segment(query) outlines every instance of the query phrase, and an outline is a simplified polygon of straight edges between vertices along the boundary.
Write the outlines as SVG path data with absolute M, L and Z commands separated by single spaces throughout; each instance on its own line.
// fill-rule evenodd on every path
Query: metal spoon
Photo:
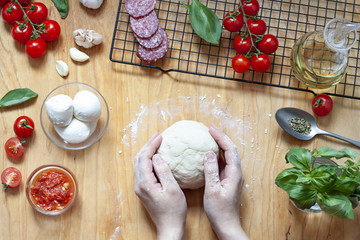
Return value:
M 348 142 L 358 147 L 360 147 L 360 142 L 356 141 L 340 136 L 336 134 L 325 131 L 318 128 L 316 120 L 312 115 L 307 112 L 300 109 L 287 107 L 288 108 L 282 108 L 277 110 L 275 117 L 279 125 L 287 132 L 294 137 L 301 140 L 308 140 L 312 139 L 315 135 L 320 134 L 322 134 L 334 137 Z M 311 130 L 309 134 L 304 134 L 297 132 L 290 127 L 289 124 L 289 120 L 290 120 L 295 117 L 297 117 L 302 118 L 308 121 L 311 125 Z

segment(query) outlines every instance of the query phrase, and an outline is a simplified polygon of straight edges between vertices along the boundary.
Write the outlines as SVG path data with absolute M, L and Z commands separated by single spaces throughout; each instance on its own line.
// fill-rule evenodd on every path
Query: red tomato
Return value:
M 27 6 L 30 2 L 32 0 L 18 0 L 18 2 L 19 2 L 21 6 Z
M 271 62 L 268 56 L 269 55 L 263 54 L 257 55 L 259 56 L 254 55 L 251 60 L 251 65 L 254 71 L 255 70 L 257 72 L 266 72 L 269 68 L 271 64 Z
M 244 22 L 243 15 L 240 13 L 239 12 L 235 13 L 232 11 L 231 12 L 226 14 L 224 18 L 223 23 L 225 29 L 231 32 L 236 32 L 240 31 L 243 26 Z
M 44 55 L 46 51 L 47 47 L 46 42 L 40 37 L 36 39 L 35 40 L 31 39 L 28 40 L 25 45 L 25 51 L 30 57 L 34 58 L 38 58 Z
M 46 19 L 48 15 L 48 10 L 46 6 L 43 3 L 39 2 L 33 2 L 35 3 L 31 3 L 31 4 L 25 11 L 31 22 L 36 23 L 40 23 L 46 20 Z
M 275 52 L 277 50 L 278 46 L 278 42 L 277 38 L 273 35 L 269 34 L 266 34 L 260 42 L 258 42 L 258 49 L 262 52 L 267 54 L 271 54 Z
M 10 188 L 14 188 L 20 185 L 22 178 L 21 172 L 17 169 L 13 167 L 8 167 L 10 168 L 7 168 L 2 172 L 1 177 L 2 184 L 4 184 L 4 186 L 3 190 L 5 190 L 10 187 Z
M 24 151 L 24 147 L 22 144 L 22 143 L 19 138 L 13 137 L 9 139 L 8 139 L 6 143 L 5 144 L 5 150 L 8 157 L 13 158 L 18 158 L 22 156 Z
M 241 0 L 241 4 L 242 3 L 245 14 L 251 16 L 256 16 L 258 12 L 260 7 L 259 8 L 259 4 L 257 0 L 252 0 L 249 2 L 244 2 L 247 0 Z M 240 8 L 240 5 L 239 6 Z
M 333 107 L 333 102 L 330 96 L 329 96 L 325 94 L 320 94 L 315 96 L 312 102 L 312 109 L 315 114 L 319 116 L 325 116 L 329 114 L 332 111 Z
M 11 33 L 13 38 L 17 41 L 21 43 L 23 43 L 30 39 L 30 38 L 32 35 L 32 33 L 33 29 L 31 24 L 27 22 L 21 21 L 14 23 Z
M 235 72 L 242 73 L 246 72 L 249 68 L 250 67 L 250 63 L 249 59 L 248 59 L 243 55 L 236 55 L 232 60 L 232 68 L 233 68 Z
M 32 119 L 26 116 L 21 116 L 17 118 L 14 123 L 14 131 L 16 135 L 20 138 L 28 138 L 33 134 L 34 130 L 34 123 Z
M 11 0 L 0 0 L 0 6 L 4 5 L 10 1 Z
M 54 41 L 59 37 L 61 30 L 60 26 L 56 21 L 52 20 L 46 20 L 41 23 L 41 24 L 45 24 L 45 32 L 43 33 L 41 33 L 41 37 L 46 41 Z
M 3 6 L 1 13 L 3 18 L 6 22 L 10 24 L 14 24 L 17 20 L 18 21 L 22 20 L 24 14 L 23 13 L 20 6 L 16 3 L 12 2 L 8 2 L 7 4 Z
M 241 54 L 245 54 L 252 50 L 252 44 L 250 36 L 249 36 L 245 39 L 243 39 L 239 34 L 234 40 L 234 49 L 235 49 L 237 53 Z
M 259 19 L 256 21 L 255 21 L 252 19 L 248 19 L 247 22 L 249 30 L 252 34 L 257 35 L 263 35 L 266 31 L 267 28 L 265 22 L 263 20 Z

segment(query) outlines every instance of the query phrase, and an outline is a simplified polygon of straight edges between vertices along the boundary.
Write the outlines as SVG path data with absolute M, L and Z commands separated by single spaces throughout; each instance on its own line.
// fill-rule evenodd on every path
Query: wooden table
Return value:
M 10 34 L 11 26 L 0 21 L 0 70 L 1 96 L 13 88 L 27 87 L 38 93 L 37 99 L 20 105 L 0 110 L 1 146 L 9 138 L 14 136 L 13 121 L 20 115 L 28 115 L 34 119 L 36 127 L 35 134 L 27 144 L 24 156 L 19 160 L 7 159 L 4 149 L 0 151 L 0 170 L 13 166 L 21 170 L 24 179 L 19 188 L 0 193 L 0 239 L 156 239 L 156 230 L 149 216 L 134 192 L 133 159 L 137 152 L 155 131 L 162 131 L 178 120 L 189 119 L 202 122 L 207 125 L 214 123 L 223 129 L 239 147 L 246 181 L 241 198 L 241 218 L 244 229 L 251 239 L 360 239 L 360 210 L 355 209 L 355 221 L 338 219 L 325 214 L 307 214 L 299 211 L 290 203 L 287 194 L 273 183 L 277 174 L 286 167 L 284 156 L 291 146 L 314 148 L 327 145 L 337 148 L 348 147 L 359 150 L 343 142 L 320 136 L 311 141 L 305 142 L 296 140 L 281 130 L 274 118 L 275 110 L 285 106 L 297 107 L 311 112 L 312 95 L 297 91 L 177 73 L 163 74 L 157 70 L 110 62 L 109 57 L 110 48 L 118 1 L 106 1 L 99 10 L 87 10 L 77 1 L 70 1 L 70 12 L 66 20 L 61 20 L 51 0 L 45 0 L 45 4 L 49 7 L 49 18 L 59 21 L 62 29 L 61 37 L 55 42 L 48 44 L 48 50 L 45 56 L 39 59 L 30 59 L 24 51 L 24 45 L 14 41 Z M 56 146 L 47 139 L 40 127 L 39 114 L 43 100 L 52 89 L 66 82 L 85 82 L 97 88 L 105 97 L 110 109 L 110 120 L 107 132 L 98 143 L 85 150 L 77 151 L 67 151 Z M 79 195 L 77 201 L 70 211 L 55 217 L 45 216 L 33 210 L 27 201 L 25 194 L 25 182 L 30 173 L 39 166 L 48 163 L 55 163 L 66 166 L 74 172 L 79 184 Z M 334 110 L 329 116 L 317 119 L 322 128 L 358 140 L 360 129 L 360 101 L 334 97 Z M 203 189 L 185 192 L 188 205 L 185 239 L 216 239 L 204 212 L 202 203 Z M 79 28 L 88 28 L 104 34 L 104 42 L 99 46 L 84 51 L 90 55 L 90 62 L 76 63 L 70 59 L 69 49 L 75 46 L 72 36 L 72 31 Z M 64 79 L 55 72 L 55 60 L 63 60 L 69 64 L 70 75 Z

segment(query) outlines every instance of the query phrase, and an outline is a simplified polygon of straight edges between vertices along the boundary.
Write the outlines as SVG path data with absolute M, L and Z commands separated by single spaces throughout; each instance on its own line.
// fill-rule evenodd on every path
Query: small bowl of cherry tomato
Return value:
M 101 139 L 106 132 L 109 120 L 109 111 L 107 103 L 102 94 L 93 87 L 87 84 L 79 82 L 71 82 L 59 86 L 50 92 L 43 102 L 40 113 L 40 121 L 42 129 L 45 134 L 50 141 L 59 147 L 69 150 L 80 150 L 91 146 Z
M 71 208 L 76 201 L 78 190 L 78 185 L 74 174 L 68 169 L 62 166 L 54 164 L 47 164 L 39 167 L 32 172 L 26 182 L 26 196 L 31 206 L 37 211 L 46 215 L 59 215 Z

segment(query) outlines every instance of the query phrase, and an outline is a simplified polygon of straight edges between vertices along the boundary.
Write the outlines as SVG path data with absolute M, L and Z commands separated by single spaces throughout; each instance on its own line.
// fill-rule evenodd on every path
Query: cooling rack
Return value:
M 219 45 L 212 45 L 199 38 L 192 30 L 186 8 L 177 0 L 158 0 L 155 8 L 159 21 L 160 26 L 166 31 L 170 38 L 170 44 L 168 52 L 164 58 L 153 64 L 149 64 L 140 60 L 136 55 L 138 46 L 129 23 L 129 16 L 125 9 L 125 1 L 120 0 L 115 25 L 110 54 L 110 61 L 158 69 L 164 72 L 174 71 L 224 79 L 272 86 L 310 92 L 314 92 L 301 83 L 293 76 L 290 64 L 290 54 L 295 41 L 305 33 L 316 30 L 322 30 L 327 22 L 334 18 L 345 18 L 353 22 L 360 22 L 360 1 L 340 0 L 336 1 L 316 0 L 277 0 L 271 1 L 259 0 L 260 6 L 259 16 L 266 22 L 268 28 L 266 32 L 277 36 L 279 43 L 279 49 L 269 57 L 273 63 L 267 73 L 257 73 L 251 70 L 243 74 L 235 73 L 231 66 L 231 59 L 237 54 L 233 48 L 233 40 L 240 33 L 230 33 L 224 29 Z M 355 79 L 360 75 L 358 71 L 359 59 L 359 45 L 358 41 L 349 53 L 348 69 L 347 74 L 342 82 L 326 91 L 330 95 L 356 99 L 360 99 L 360 80 Z M 226 13 L 235 9 L 239 0 L 199 0 L 205 5 L 214 11 L 221 21 Z

